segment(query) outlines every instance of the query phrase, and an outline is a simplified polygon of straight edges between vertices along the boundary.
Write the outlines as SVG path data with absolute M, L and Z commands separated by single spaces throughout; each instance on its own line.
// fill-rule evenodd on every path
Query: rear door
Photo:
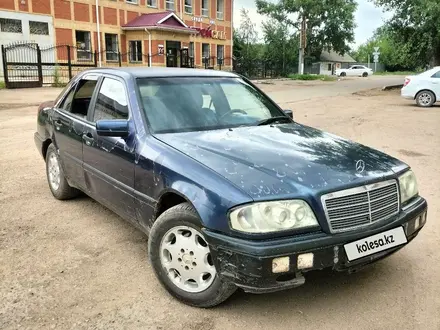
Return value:
M 436 97 L 437 101 L 440 101 L 440 70 L 439 70 L 431 76 L 430 81 L 432 91 L 436 94 Z
M 70 184 L 78 187 L 84 190 L 85 186 L 83 168 L 83 155 L 82 136 L 85 124 L 87 120 L 87 116 L 91 99 L 97 84 L 97 76 L 92 75 L 88 75 L 79 80 L 64 97 L 52 114 L 52 121 L 54 128 L 54 142 L 59 152 L 63 167 L 64 173 Z
M 120 119 L 131 120 L 127 89 L 123 80 L 112 76 L 104 76 L 98 89 L 89 117 L 91 123 L 85 126 L 83 137 L 83 148 L 84 172 L 87 188 L 95 198 L 120 215 L 135 221 L 134 192 L 135 143 L 134 138 L 134 131 L 126 138 L 98 136 L 96 130 L 96 121 L 103 119 L 107 120 Z

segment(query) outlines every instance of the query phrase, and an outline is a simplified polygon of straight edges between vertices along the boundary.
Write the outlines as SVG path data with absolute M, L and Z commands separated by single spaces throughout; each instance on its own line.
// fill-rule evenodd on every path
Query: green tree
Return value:
M 340 54 L 344 54 L 350 50 L 348 45 L 354 41 L 354 15 L 357 5 L 356 0 L 324 0 L 320 1 L 308 0 L 280 0 L 276 3 L 266 0 L 256 0 L 257 9 L 260 14 L 266 15 L 299 31 L 300 27 L 300 19 L 293 20 L 289 17 L 294 16 L 298 17 L 304 15 L 307 20 L 307 37 L 308 41 L 307 50 L 308 55 L 318 59 L 323 50 L 334 50 Z
M 387 71 L 393 71 L 416 70 L 424 66 L 424 60 L 417 59 L 418 55 L 412 52 L 410 45 L 402 41 L 400 37 L 396 33 L 387 23 L 384 26 L 376 30 L 372 38 L 371 38 L 365 43 L 358 47 L 358 48 L 354 55 L 355 59 L 360 62 L 366 62 L 369 54 L 371 60 L 374 47 L 379 47 L 380 55 L 380 62 L 384 64 Z
M 438 0 L 369 0 L 388 11 L 393 11 L 393 16 L 387 24 L 388 29 L 394 42 L 405 52 L 404 57 L 413 60 L 416 66 L 423 66 L 430 62 L 433 65 L 440 65 L 440 4 Z
M 257 43 L 258 39 L 258 34 L 256 30 L 255 25 L 249 17 L 249 13 L 246 9 L 242 8 L 241 11 L 241 19 L 240 26 L 235 32 L 234 47 L 235 49 L 235 41 L 239 42 L 238 43 L 238 48 L 236 49 L 234 54 L 236 54 L 239 68 L 240 72 L 248 76 L 252 76 L 254 72 L 258 69 L 257 62 L 261 55 L 261 51 L 262 47 Z
M 263 23 L 263 33 L 265 44 L 264 55 L 264 59 L 269 66 L 270 63 L 270 69 L 275 71 L 275 74 L 285 76 L 293 71 L 293 67 L 297 65 L 298 57 L 299 40 L 297 36 L 289 31 L 287 24 L 279 22 L 275 19 L 271 19 Z

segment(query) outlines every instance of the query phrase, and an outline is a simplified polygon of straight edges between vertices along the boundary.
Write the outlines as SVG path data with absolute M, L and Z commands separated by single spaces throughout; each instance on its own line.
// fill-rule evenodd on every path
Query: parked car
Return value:
M 307 272 L 326 268 L 351 272 L 392 254 L 414 239 L 426 222 L 427 201 L 418 194 L 416 177 L 408 165 L 386 154 L 294 121 L 290 110 L 284 111 L 250 81 L 233 73 L 209 70 L 152 68 L 89 69 L 75 77 L 54 101 L 43 103 L 38 110 L 38 122 L 35 137 L 36 146 L 45 160 L 48 185 L 54 197 L 61 200 L 73 198 L 81 191 L 95 199 L 147 234 L 149 260 L 160 283 L 176 298 L 192 306 L 211 307 L 223 302 L 238 288 L 255 294 L 293 288 L 303 284 Z
M 419 74 L 405 77 L 404 85 L 401 90 L 401 96 L 405 98 L 415 100 L 417 105 L 421 107 L 430 107 L 434 105 L 434 103 L 440 100 L 440 66 L 438 66 Z
M 373 74 L 373 70 L 367 67 L 360 65 L 354 65 L 346 69 L 336 69 L 335 74 L 342 77 L 349 76 L 357 76 L 368 77 L 368 76 Z

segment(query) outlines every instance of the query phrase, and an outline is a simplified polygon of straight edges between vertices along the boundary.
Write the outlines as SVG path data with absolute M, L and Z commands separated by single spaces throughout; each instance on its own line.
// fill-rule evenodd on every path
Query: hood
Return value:
M 407 165 L 396 159 L 376 150 L 310 127 L 294 123 L 281 125 L 242 127 L 229 130 L 220 130 L 156 135 L 156 138 L 164 142 L 217 172 L 240 188 L 254 199 L 270 199 L 273 195 L 278 198 L 307 193 L 313 194 L 341 189 L 387 178 L 405 169 Z

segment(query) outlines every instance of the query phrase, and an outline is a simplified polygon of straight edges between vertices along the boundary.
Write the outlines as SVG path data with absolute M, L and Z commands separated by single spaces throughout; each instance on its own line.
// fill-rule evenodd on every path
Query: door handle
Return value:
M 84 133 L 82 136 L 82 138 L 86 145 L 91 146 L 93 144 L 94 140 L 93 135 L 90 133 Z
M 62 126 L 62 122 L 59 120 L 55 120 L 54 123 L 55 128 L 58 130 L 60 130 L 60 129 Z

